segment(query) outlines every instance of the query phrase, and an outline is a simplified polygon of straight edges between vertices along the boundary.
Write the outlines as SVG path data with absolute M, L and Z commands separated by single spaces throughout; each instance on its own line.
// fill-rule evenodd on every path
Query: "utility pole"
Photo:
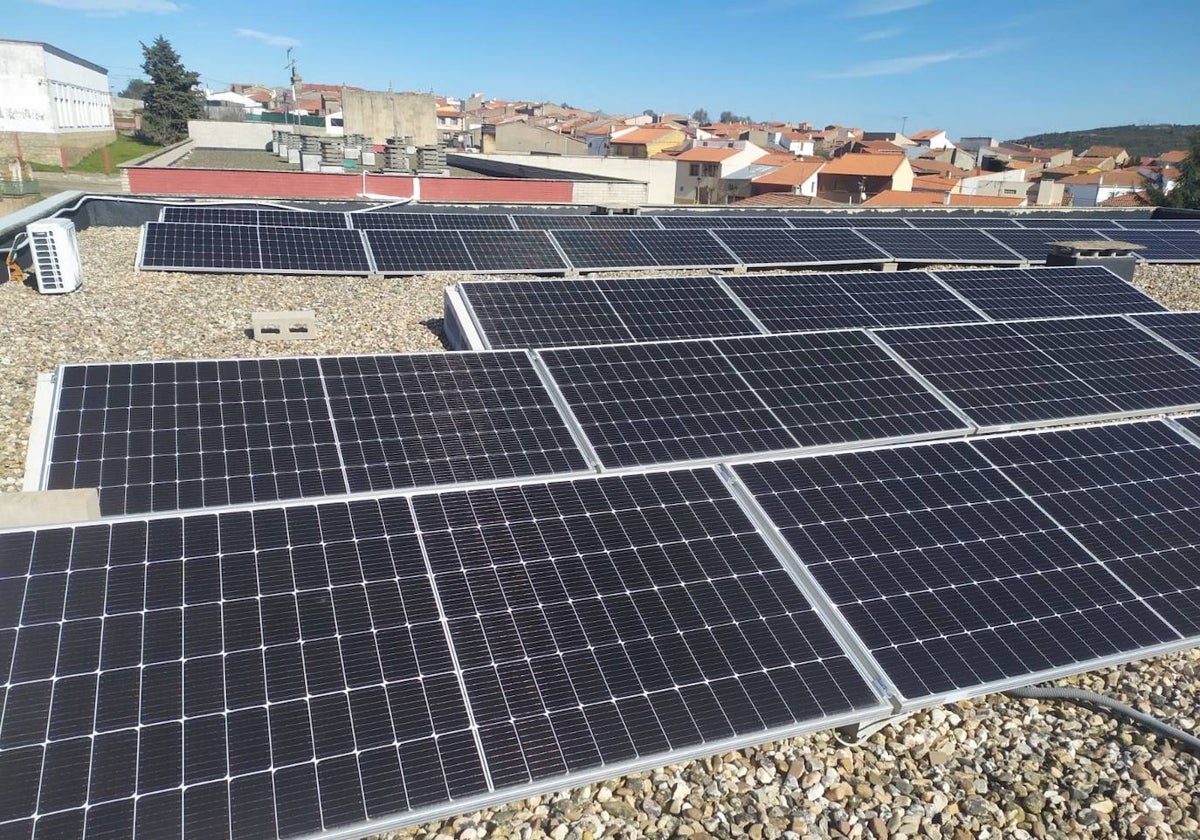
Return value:
M 902 118 L 902 126 L 900 134 L 904 135 L 905 133 L 908 116 L 904 115 Z
M 291 110 L 295 110 L 297 101 L 296 84 L 302 81 L 296 67 L 296 61 L 292 56 L 293 47 L 287 47 L 287 63 L 284 69 L 290 69 Z M 290 121 L 290 114 L 285 114 L 285 123 Z M 299 117 L 297 114 L 297 125 L 299 125 Z

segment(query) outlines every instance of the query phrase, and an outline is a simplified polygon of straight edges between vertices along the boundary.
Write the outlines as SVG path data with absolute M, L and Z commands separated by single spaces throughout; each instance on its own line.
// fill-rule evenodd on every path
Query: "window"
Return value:
M 703 175 L 706 177 L 716 177 L 719 173 L 718 165 L 713 163 L 707 163 L 703 165 Z
M 689 175 L 695 177 L 700 176 L 700 165 L 696 163 L 692 163 L 689 167 Z

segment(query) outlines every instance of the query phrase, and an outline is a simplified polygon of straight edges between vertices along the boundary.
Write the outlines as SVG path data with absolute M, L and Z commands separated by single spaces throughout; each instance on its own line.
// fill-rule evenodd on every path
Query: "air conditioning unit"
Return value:
M 47 218 L 30 224 L 25 228 L 32 256 L 38 291 L 44 294 L 63 294 L 75 291 L 82 285 L 82 268 L 75 226 L 71 220 L 59 218 Z

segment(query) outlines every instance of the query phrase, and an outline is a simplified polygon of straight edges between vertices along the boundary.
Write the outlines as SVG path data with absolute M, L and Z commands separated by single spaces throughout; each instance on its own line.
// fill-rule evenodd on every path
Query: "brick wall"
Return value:
M 29 162 L 56 166 L 61 164 L 60 148 L 65 152 L 68 165 L 73 165 L 89 153 L 116 140 L 116 131 L 110 129 L 98 131 L 49 133 L 33 132 L 0 132 L 0 158 L 17 158 L 19 145 L 20 157 Z

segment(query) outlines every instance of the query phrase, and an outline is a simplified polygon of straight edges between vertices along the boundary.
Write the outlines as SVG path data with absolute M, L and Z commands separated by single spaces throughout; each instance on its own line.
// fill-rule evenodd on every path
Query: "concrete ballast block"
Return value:
M 252 313 L 251 324 L 253 338 L 258 341 L 283 341 L 310 340 L 316 337 L 315 313 L 310 310 L 280 311 L 269 311 L 261 310 Z
M 0 527 L 26 527 L 42 525 L 95 521 L 101 518 L 98 490 L 93 488 L 34 491 L 0 494 Z

